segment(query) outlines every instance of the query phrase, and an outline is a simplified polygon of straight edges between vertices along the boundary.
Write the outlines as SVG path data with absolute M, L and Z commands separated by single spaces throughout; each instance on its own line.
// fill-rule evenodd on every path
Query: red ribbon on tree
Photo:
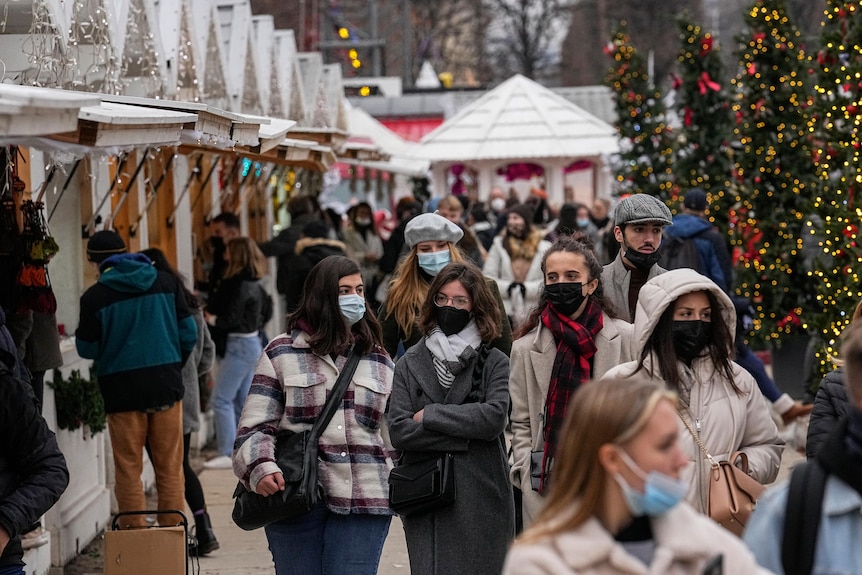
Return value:
M 684 125 L 686 126 L 690 126 L 692 122 L 693 112 L 693 110 L 689 107 L 685 107 L 684 114 Z
M 704 56 L 712 50 L 714 40 L 712 36 L 706 35 L 701 41 L 701 45 L 700 56 Z
M 712 81 L 708 73 L 707 72 L 703 72 L 698 79 L 698 85 L 699 91 L 701 95 L 706 95 L 708 89 L 710 89 L 716 92 L 720 90 L 720 85 L 716 82 Z

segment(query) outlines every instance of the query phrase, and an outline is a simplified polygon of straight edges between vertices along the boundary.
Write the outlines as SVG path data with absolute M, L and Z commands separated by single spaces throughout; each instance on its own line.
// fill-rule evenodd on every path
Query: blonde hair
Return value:
M 254 279 L 259 279 L 265 275 L 268 267 L 266 258 L 257 245 L 251 238 L 245 237 L 238 237 L 230 240 L 227 245 L 227 250 L 229 254 L 229 262 L 225 273 L 225 277 L 230 277 L 235 276 L 244 271 L 248 271 Z
M 641 432 L 661 400 L 668 400 L 676 405 L 677 396 L 660 383 L 639 377 L 603 380 L 583 384 L 569 404 L 554 465 L 549 493 L 544 506 L 535 523 L 519 538 L 518 542 L 528 542 L 575 529 L 597 514 L 604 501 L 605 490 L 609 475 L 598 459 L 599 448 L 607 444 L 625 444 Z
M 410 338 L 417 321 L 420 309 L 427 296 L 430 284 L 421 274 L 417 254 L 417 245 L 413 247 L 401 261 L 396 269 L 394 277 L 390 283 L 390 288 L 386 298 L 385 311 L 387 315 L 393 315 L 405 338 Z M 459 249 L 449 241 L 450 263 L 462 263 L 464 259 Z
M 456 210 L 459 214 L 463 214 L 464 210 L 464 207 L 460 200 L 458 200 L 455 196 L 449 195 L 445 196 L 438 201 L 437 207 L 438 209 L 442 207 L 448 209 Z

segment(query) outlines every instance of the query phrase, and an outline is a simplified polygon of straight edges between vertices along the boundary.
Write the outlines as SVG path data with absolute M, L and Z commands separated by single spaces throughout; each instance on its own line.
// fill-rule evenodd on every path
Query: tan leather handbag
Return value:
M 709 453 L 698 435 L 680 411 L 680 417 L 711 466 L 708 496 L 708 516 L 722 526 L 736 535 L 741 536 L 747 521 L 756 506 L 757 500 L 765 490 L 764 486 L 748 475 L 748 458 L 744 452 L 737 451 L 732 454 L 729 461 L 716 461 Z M 735 465 L 738 459 L 740 465 Z

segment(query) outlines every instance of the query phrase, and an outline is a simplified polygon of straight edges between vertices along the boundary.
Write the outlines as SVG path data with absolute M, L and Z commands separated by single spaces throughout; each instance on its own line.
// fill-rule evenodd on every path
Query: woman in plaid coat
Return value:
M 380 326 L 370 309 L 366 312 L 364 286 L 358 265 L 345 256 L 329 256 L 316 265 L 308 275 L 299 308 L 287 317 L 287 331 L 270 341 L 258 363 L 239 426 L 233 457 L 234 471 L 247 488 L 268 497 L 284 489 L 283 475 L 275 462 L 275 435 L 282 430 L 298 432 L 312 428 L 353 348 L 363 354 L 340 407 L 320 437 L 318 475 L 324 501 L 306 515 L 269 524 L 265 530 L 277 575 L 374 575 L 393 513 L 388 506 L 388 475 L 393 465 L 389 446 L 382 433 L 383 415 L 391 389 L 394 365 L 382 347 Z

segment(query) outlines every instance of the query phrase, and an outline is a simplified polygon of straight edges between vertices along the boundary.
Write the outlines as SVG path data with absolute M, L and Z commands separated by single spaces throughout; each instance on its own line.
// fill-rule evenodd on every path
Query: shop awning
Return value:
M 0 143 L 6 143 L 5 138 L 12 138 L 48 135 L 60 131 L 75 131 L 78 124 L 78 113 L 82 107 L 99 105 L 100 95 L 53 89 L 0 83 Z
M 296 127 L 290 131 L 290 137 L 307 140 L 312 140 L 336 150 L 341 148 L 347 142 L 349 135 L 346 131 L 335 128 L 320 128 Z
M 111 102 L 102 102 L 98 105 L 82 107 L 79 112 L 77 130 L 69 132 L 53 134 L 50 138 L 79 145 L 99 147 L 153 145 L 171 145 L 180 143 L 180 133 L 185 124 L 196 122 L 197 116 L 192 113 L 160 110 Z
M 261 124 L 258 135 L 261 144 L 251 151 L 260 152 L 265 152 L 276 147 L 282 142 L 286 135 L 298 122 L 291 120 L 287 120 L 279 118 L 270 118 L 270 124 Z

